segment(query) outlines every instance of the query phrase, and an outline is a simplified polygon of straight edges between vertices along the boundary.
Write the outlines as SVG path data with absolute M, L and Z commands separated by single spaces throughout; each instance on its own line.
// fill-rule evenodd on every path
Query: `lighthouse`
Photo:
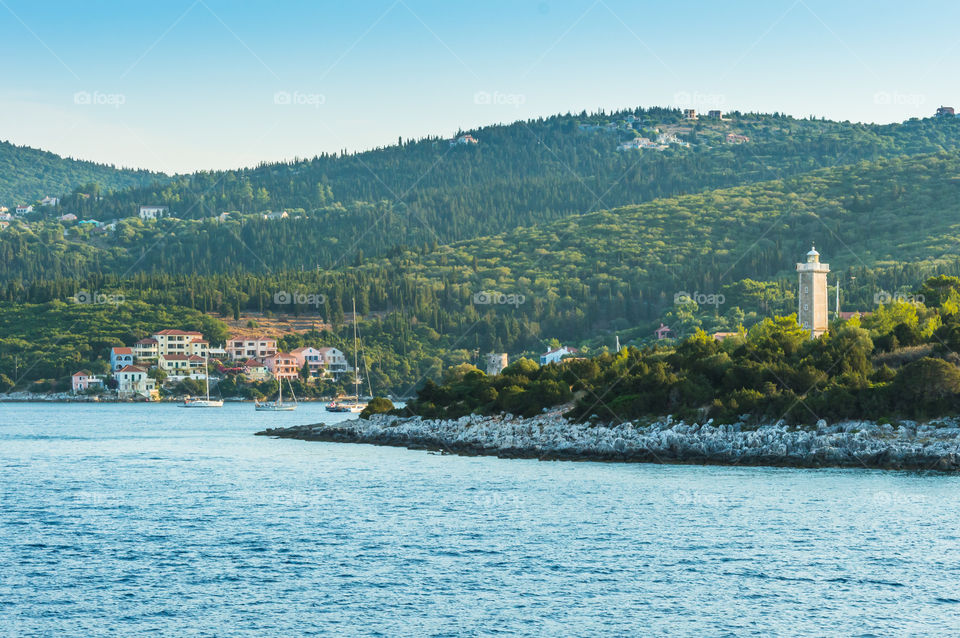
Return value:
M 811 332 L 811 338 L 817 338 L 828 330 L 828 308 L 827 275 L 830 265 L 820 262 L 820 255 L 813 246 L 806 256 L 806 262 L 796 264 L 799 279 L 798 302 L 798 321 L 803 327 Z

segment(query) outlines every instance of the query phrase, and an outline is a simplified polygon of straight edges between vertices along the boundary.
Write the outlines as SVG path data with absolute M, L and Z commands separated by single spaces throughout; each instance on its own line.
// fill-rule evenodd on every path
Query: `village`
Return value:
M 175 329 L 164 329 L 134 343 L 132 347 L 112 347 L 109 352 L 109 373 L 96 374 L 87 369 L 79 370 L 71 375 L 71 393 L 75 395 L 114 396 L 119 399 L 159 400 L 163 394 L 169 394 L 186 379 L 202 382 L 209 380 L 214 384 L 229 376 L 251 383 L 273 380 L 280 382 L 298 380 L 309 383 L 325 380 L 339 381 L 346 376 L 352 377 L 354 370 L 341 350 L 331 347 L 300 347 L 287 352 L 279 352 L 277 338 L 263 336 L 230 338 L 223 346 L 213 348 L 200 332 Z

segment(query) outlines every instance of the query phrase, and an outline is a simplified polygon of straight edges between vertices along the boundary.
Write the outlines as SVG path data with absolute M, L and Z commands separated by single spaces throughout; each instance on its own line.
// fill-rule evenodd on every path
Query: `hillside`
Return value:
M 166 175 L 142 170 L 121 169 L 113 166 L 61 157 L 53 153 L 0 141 L 0 204 L 9 208 L 22 204 L 32 204 L 45 196 L 55 197 L 78 189 L 89 191 L 88 184 L 98 184 L 102 191 L 125 189 L 138 186 L 146 186 L 169 179 Z
M 461 350 L 537 352 L 552 338 L 593 347 L 610 344 L 614 331 L 626 341 L 645 342 L 661 320 L 682 336 L 701 326 L 709 330 L 731 329 L 794 310 L 795 265 L 813 242 L 844 281 L 844 309 L 871 310 L 885 294 L 911 291 L 933 273 L 960 274 L 956 248 L 960 240 L 960 152 L 881 160 L 815 171 L 802 176 L 671 198 L 574 217 L 458 243 L 399 252 L 385 259 L 358 259 L 337 269 L 265 268 L 265 264 L 294 265 L 326 242 L 322 223 L 313 218 L 255 222 L 169 221 L 145 227 L 138 222 L 121 223 L 117 240 L 96 239 L 100 246 L 63 238 L 59 223 L 41 230 L 10 228 L 0 247 L 0 277 L 7 282 L 0 298 L 11 303 L 40 303 L 68 299 L 78 291 L 119 291 L 125 298 L 160 305 L 179 305 L 238 317 L 247 312 L 317 316 L 339 330 L 354 295 L 361 314 L 387 313 L 362 332 L 395 355 L 428 343 L 434 354 Z M 322 303 L 286 303 L 291 292 L 323 296 Z M 716 303 L 689 304 L 678 298 L 681 293 L 715 296 Z M 19 279 L 26 272 L 62 274 L 39 281 Z M 278 241 L 273 229 L 286 229 L 287 241 Z
M 94 200 L 66 195 L 63 208 L 86 218 L 109 219 L 134 215 L 138 204 L 168 205 L 172 216 L 188 219 L 212 218 L 227 210 L 248 213 L 284 209 L 321 220 L 324 237 L 337 245 L 304 252 L 312 259 L 282 266 L 329 266 L 341 259 L 352 260 L 358 249 L 368 257 L 388 254 L 399 247 L 460 241 L 566 217 L 661 198 L 793 176 L 821 168 L 889 157 L 960 149 L 960 121 L 953 118 L 916 120 L 890 125 L 869 125 L 764 114 L 727 114 L 724 119 L 683 120 L 678 109 L 638 109 L 613 113 L 568 115 L 469 130 L 476 143 L 451 144 L 445 139 L 431 138 L 350 155 L 323 155 L 311 159 L 234 171 L 204 172 L 178 178 L 163 186 L 134 188 Z M 646 147 L 617 150 L 621 142 L 647 139 Z

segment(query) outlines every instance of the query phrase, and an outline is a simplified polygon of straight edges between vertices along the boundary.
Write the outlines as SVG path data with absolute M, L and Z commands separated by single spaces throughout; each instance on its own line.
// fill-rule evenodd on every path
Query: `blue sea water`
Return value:
M 455 457 L 393 448 L 270 439 L 251 435 L 266 426 L 340 420 L 317 404 L 303 404 L 295 413 L 256 414 L 249 404 L 189 411 L 170 405 L 94 405 L 1 404 L 0 409 L 0 636 L 172 635 L 177 636 L 287 636 L 310 635 L 437 636 L 509 635 L 820 636 L 956 635 L 960 622 L 960 477 L 927 473 L 571 463 Z

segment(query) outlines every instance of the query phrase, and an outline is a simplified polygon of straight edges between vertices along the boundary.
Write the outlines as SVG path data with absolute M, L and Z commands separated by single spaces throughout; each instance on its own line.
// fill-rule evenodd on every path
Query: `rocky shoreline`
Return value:
M 555 413 L 525 419 L 504 415 L 486 417 L 473 415 L 454 420 L 434 420 L 381 415 L 328 425 L 322 423 L 264 430 L 257 435 L 313 441 L 360 443 L 402 447 L 462 455 L 551 460 L 699 464 L 820 468 L 827 467 L 960 472 L 960 419 L 949 418 L 922 424 L 903 422 L 896 426 L 869 422 L 847 422 L 830 425 L 821 420 L 815 427 L 799 428 L 780 423 L 748 428 L 745 424 L 721 425 L 674 422 L 670 417 L 648 424 L 595 425 L 572 423 Z

